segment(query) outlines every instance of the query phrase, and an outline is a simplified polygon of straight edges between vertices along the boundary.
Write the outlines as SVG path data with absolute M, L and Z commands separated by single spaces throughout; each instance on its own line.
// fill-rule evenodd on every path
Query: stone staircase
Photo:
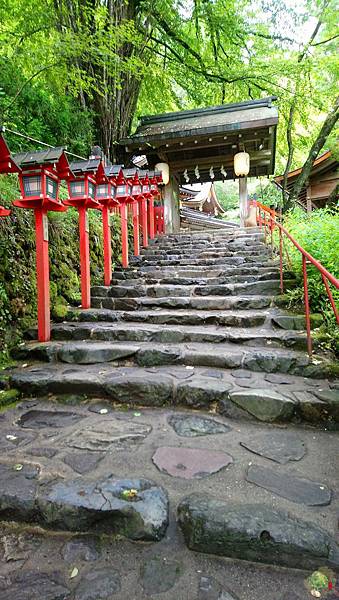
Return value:
M 339 485 L 336 462 L 339 403 L 337 368 L 331 356 L 321 354 L 317 335 L 313 358 L 307 356 L 303 316 L 291 314 L 279 308 L 279 267 L 259 230 L 206 230 L 157 238 L 127 269 L 116 268 L 110 287 L 93 286 L 91 310 L 70 309 L 66 321 L 52 325 L 52 341 L 43 344 L 33 341 L 36 333 L 16 350 L 17 367 L 10 373 L 10 383 L 23 395 L 21 402 L 4 413 L 0 422 L 0 446 L 7 455 L 0 463 L 0 514 L 6 529 L 8 521 L 36 523 L 53 531 L 63 531 L 53 565 L 63 573 L 76 559 L 81 571 L 81 583 L 64 578 L 65 599 L 120 598 L 179 600 L 223 600 L 284 600 L 290 597 L 275 592 L 293 592 L 295 600 L 303 600 L 304 583 L 290 571 L 261 571 L 251 567 L 251 578 L 238 559 L 295 568 L 315 569 L 324 565 L 333 569 L 339 566 L 339 550 L 335 534 L 337 519 L 335 507 Z M 64 531 L 79 535 L 121 534 L 126 539 L 157 542 L 155 553 L 144 547 L 135 553 L 132 579 L 124 570 L 134 551 L 118 538 L 113 548 L 107 546 L 97 564 L 98 578 L 86 567 L 86 558 L 70 559 Z M 6 600 L 17 598 L 18 582 L 13 577 Z M 226 565 L 213 559 L 215 554 L 237 560 Z M 107 571 L 107 559 L 116 566 L 113 595 L 112 570 Z M 292 288 L 296 280 L 285 271 L 285 285 Z M 319 315 L 312 316 L 312 327 L 320 326 Z M 39 553 L 33 553 L 33 564 L 40 565 Z M 40 547 L 46 552 L 48 537 Z M 282 582 L 286 576 L 292 587 Z
M 223 415 L 264 419 L 260 406 L 264 398 L 270 408 L 270 421 L 289 420 L 332 423 L 338 421 L 338 409 L 327 380 L 336 370 L 330 358 L 316 355 L 310 359 L 306 353 L 306 338 L 303 315 L 289 315 L 274 304 L 279 291 L 279 272 L 276 260 L 265 245 L 262 233 L 256 230 L 245 231 L 237 230 L 230 232 L 209 232 L 175 235 L 159 238 L 137 258 L 132 259 L 130 268 L 115 270 L 111 287 L 97 286 L 92 288 L 92 310 L 71 310 L 67 321 L 53 326 L 51 343 L 41 344 L 33 342 L 23 345 L 17 350 L 16 358 L 36 364 L 12 374 L 13 385 L 29 393 L 72 393 L 105 396 L 119 402 L 131 400 L 150 407 L 163 403 L 208 408 L 211 402 L 219 402 L 218 409 Z M 285 287 L 294 285 L 293 277 L 285 273 Z M 319 319 L 314 315 L 313 326 L 319 325 Z M 322 339 L 318 337 L 314 345 L 316 350 Z

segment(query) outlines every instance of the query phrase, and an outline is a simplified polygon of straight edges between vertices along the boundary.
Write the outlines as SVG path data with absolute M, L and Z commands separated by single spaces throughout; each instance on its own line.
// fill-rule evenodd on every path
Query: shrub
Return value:
M 315 210 L 311 213 L 306 213 L 298 207 L 288 212 L 284 220 L 284 226 L 306 251 L 322 264 L 332 275 L 339 279 L 339 263 L 338 259 L 339 253 L 339 212 L 337 208 L 329 207 Z M 329 338 L 329 344 L 335 351 L 339 353 L 339 333 L 335 318 L 320 274 L 316 267 L 307 264 L 309 296 L 311 311 L 323 313 L 326 326 L 326 332 Z M 290 306 L 299 306 L 304 303 L 303 288 L 301 254 L 290 241 L 286 241 L 292 269 L 297 275 L 299 282 L 297 288 L 289 292 Z M 339 291 L 330 284 L 330 288 L 337 306 L 339 307 Z

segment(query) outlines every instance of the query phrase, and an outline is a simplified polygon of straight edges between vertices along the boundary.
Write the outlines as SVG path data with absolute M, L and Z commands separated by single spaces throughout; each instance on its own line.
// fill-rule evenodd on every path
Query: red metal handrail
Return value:
M 261 211 L 264 211 L 264 226 L 265 242 L 267 238 L 267 233 L 266 229 L 268 225 L 271 235 L 272 253 L 273 251 L 273 231 L 275 227 L 279 227 L 279 243 L 280 289 L 282 294 L 284 292 L 283 271 L 283 234 L 287 237 L 302 255 L 302 266 L 304 293 L 305 314 L 307 337 L 307 344 L 308 354 L 312 356 L 312 344 L 309 301 L 307 270 L 307 264 L 311 264 L 316 267 L 320 273 L 333 311 L 337 322 L 339 325 L 339 314 L 336 306 L 329 286 L 329 282 L 339 290 L 339 280 L 335 277 L 318 261 L 298 243 L 288 231 L 273 217 L 272 212 L 275 217 L 275 211 L 258 202 L 252 203 L 257 206 L 257 222 L 261 229 L 263 225 Z M 268 214 L 268 224 L 266 216 Z

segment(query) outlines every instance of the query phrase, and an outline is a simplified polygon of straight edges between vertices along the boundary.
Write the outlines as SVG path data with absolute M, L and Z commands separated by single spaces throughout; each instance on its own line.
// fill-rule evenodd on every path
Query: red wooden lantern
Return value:
M 154 239 L 155 235 L 154 226 L 154 186 L 158 189 L 156 180 L 154 176 L 154 172 L 143 171 L 139 173 L 142 183 L 142 189 L 143 195 L 146 199 L 147 215 L 147 232 L 150 239 Z
M 3 133 L 5 129 L 0 127 L 0 174 L 18 173 L 20 170 L 14 161 L 12 157 L 9 149 L 2 135 L 2 131 Z M 0 205 L 0 217 L 5 217 L 11 215 L 11 210 L 7 209 Z
M 62 212 L 68 210 L 59 198 L 59 190 L 60 180 L 69 177 L 69 164 L 63 148 L 54 148 L 37 152 L 26 152 L 15 155 L 14 160 L 20 167 L 19 181 L 21 193 L 20 199 L 13 202 L 15 207 L 33 209 L 35 214 L 36 246 L 37 287 L 38 305 L 38 340 L 44 342 L 50 340 L 50 304 L 49 281 L 48 234 L 48 227 L 47 210 Z
M 116 175 L 116 167 L 107 167 L 104 169 L 100 167 L 98 170 L 96 177 L 96 198 L 101 205 L 103 228 L 104 254 L 104 284 L 109 287 L 112 277 L 112 264 L 111 237 L 111 233 L 109 220 L 109 216 L 112 209 L 120 205 L 116 197 L 116 183 L 115 179 Z
M 120 205 L 121 227 L 122 255 L 122 264 L 124 268 L 127 268 L 129 263 L 128 248 L 128 215 L 127 204 L 133 202 L 132 191 L 132 182 L 130 178 L 128 178 L 129 172 L 120 168 L 119 172 L 116 178 L 116 193 L 115 197 Z
M 77 208 L 79 216 L 80 267 L 81 275 L 81 288 L 82 308 L 90 308 L 90 270 L 89 247 L 89 226 L 87 209 L 92 208 L 100 210 L 101 206 L 96 196 L 96 174 L 101 163 L 101 159 L 96 158 L 83 161 L 72 162 L 70 166 L 71 172 L 67 180 L 69 197 L 64 203 L 70 206 Z

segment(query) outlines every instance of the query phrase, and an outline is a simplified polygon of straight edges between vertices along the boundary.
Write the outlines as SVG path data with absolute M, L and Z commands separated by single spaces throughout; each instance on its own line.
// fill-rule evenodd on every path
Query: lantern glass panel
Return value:
M 152 184 L 151 186 L 151 190 L 153 191 L 157 191 L 158 187 L 157 184 Z
M 142 188 L 142 192 L 144 193 L 148 193 L 150 190 L 150 186 L 148 185 L 143 185 Z
M 95 185 L 93 183 L 89 182 L 88 183 L 88 195 L 92 198 L 96 197 L 95 196 Z
M 141 193 L 141 186 L 139 185 L 133 185 L 132 192 L 133 195 L 137 195 Z
M 109 185 L 107 184 L 100 184 L 96 186 L 96 196 L 100 198 L 105 198 L 109 196 Z
M 25 197 L 29 197 L 38 196 L 41 194 L 41 176 L 39 175 L 37 176 L 23 176 L 22 181 L 23 179 L 23 184 Z
M 132 184 L 128 184 L 127 189 L 128 195 L 132 196 L 133 194 L 133 188 Z
M 116 195 L 119 196 L 125 196 L 127 192 L 127 186 L 125 185 L 118 185 L 116 189 Z
M 83 197 L 85 192 L 85 183 L 82 179 L 78 181 L 71 181 L 70 184 L 70 193 L 71 197 Z
M 47 176 L 46 179 L 46 192 L 48 196 L 54 199 L 57 199 L 58 183 L 53 179 Z

